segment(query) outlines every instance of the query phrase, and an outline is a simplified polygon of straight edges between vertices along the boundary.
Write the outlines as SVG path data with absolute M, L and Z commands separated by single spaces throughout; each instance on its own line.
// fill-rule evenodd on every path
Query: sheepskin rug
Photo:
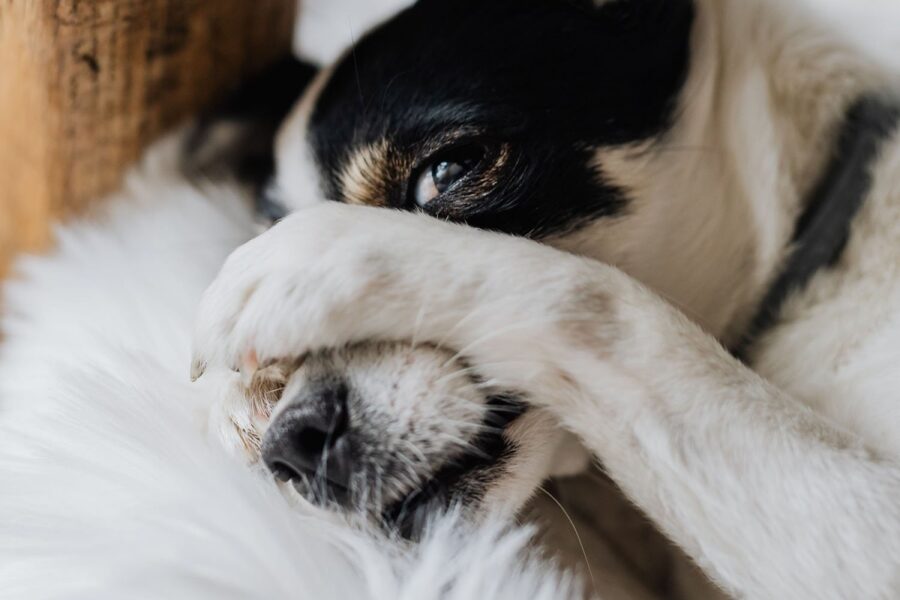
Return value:
M 268 475 L 229 456 L 205 430 L 206 416 L 217 390 L 188 382 L 190 332 L 198 299 L 228 253 L 256 233 L 246 201 L 227 188 L 193 188 L 175 175 L 172 139 L 153 151 L 128 180 L 123 191 L 87 220 L 58 229 L 56 250 L 47 256 L 23 258 L 3 292 L 0 354 L 0 598 L 43 599 L 204 598 L 417 599 L 554 599 L 580 596 L 579 583 L 527 550 L 530 531 L 491 524 L 472 532 L 450 516 L 435 524 L 427 541 L 412 549 L 373 533 L 356 530 L 286 500 Z

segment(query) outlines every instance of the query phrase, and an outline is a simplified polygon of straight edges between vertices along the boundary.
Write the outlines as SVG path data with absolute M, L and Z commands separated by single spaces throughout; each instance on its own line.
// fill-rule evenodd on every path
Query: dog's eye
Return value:
M 275 223 L 287 215 L 288 211 L 278 198 L 277 190 L 275 184 L 270 180 L 260 191 L 257 195 L 255 201 L 255 205 L 257 217 L 269 226 Z
M 457 153 L 436 160 L 422 171 L 415 185 L 415 203 L 420 207 L 425 207 L 431 202 L 452 188 L 470 172 L 478 163 L 481 159 L 481 153 L 471 152 Z

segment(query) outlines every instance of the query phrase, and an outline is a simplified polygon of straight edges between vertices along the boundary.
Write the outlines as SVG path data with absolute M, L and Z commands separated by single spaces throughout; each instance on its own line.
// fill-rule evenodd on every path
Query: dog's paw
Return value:
M 412 339 L 418 312 L 430 312 L 429 297 L 434 290 L 435 272 L 446 272 L 458 258 L 450 247 L 435 247 L 447 236 L 443 224 L 397 212 L 331 204 L 297 213 L 232 253 L 203 298 L 195 332 L 193 376 L 198 377 L 210 363 L 236 368 L 302 355 L 313 349 L 333 347 L 369 339 Z M 444 288 L 440 295 L 447 298 L 449 291 Z M 463 281 L 454 286 L 459 292 Z
M 566 306 L 575 289 L 583 287 L 584 261 L 530 241 L 445 223 L 425 216 L 332 203 L 297 213 L 234 252 L 202 299 L 195 336 L 193 377 L 201 375 L 208 365 L 225 366 L 251 375 L 260 367 L 301 358 L 310 351 L 373 340 L 426 342 L 460 351 L 483 362 L 516 360 L 523 350 L 536 350 L 534 339 L 552 339 L 546 331 L 559 325 L 561 316 L 579 308 Z

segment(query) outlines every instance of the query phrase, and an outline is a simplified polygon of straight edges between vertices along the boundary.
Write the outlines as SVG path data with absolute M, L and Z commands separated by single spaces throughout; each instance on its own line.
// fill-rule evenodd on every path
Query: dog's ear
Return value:
M 229 179 L 245 185 L 255 193 L 260 192 L 274 170 L 274 138 L 279 127 L 316 73 L 315 67 L 290 56 L 279 61 L 257 76 L 243 83 L 209 111 L 201 115 L 187 133 L 181 149 L 180 165 L 183 174 L 190 179 L 197 180 Z

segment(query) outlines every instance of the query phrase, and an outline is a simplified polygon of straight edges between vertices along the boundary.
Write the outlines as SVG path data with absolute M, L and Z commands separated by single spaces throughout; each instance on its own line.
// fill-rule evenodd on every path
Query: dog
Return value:
M 726 593 L 738 597 L 891 598 L 900 591 L 900 276 L 900 11 L 886 3 L 753 0 L 422 0 L 364 37 L 335 64 L 318 72 L 277 133 L 272 180 L 259 184 L 261 203 L 278 224 L 233 253 L 204 297 L 195 332 L 192 377 L 240 376 L 212 419 L 224 436 L 311 502 L 376 519 L 413 537 L 432 513 L 459 502 L 474 521 L 486 514 L 516 515 L 548 476 L 578 472 L 594 459 L 633 502 Z

